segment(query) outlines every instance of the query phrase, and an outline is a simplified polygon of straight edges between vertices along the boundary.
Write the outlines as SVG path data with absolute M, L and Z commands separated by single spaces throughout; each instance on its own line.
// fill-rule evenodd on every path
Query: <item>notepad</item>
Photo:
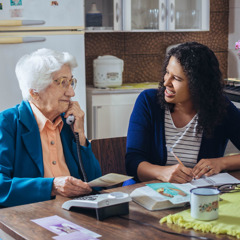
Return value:
M 190 184 L 196 187 L 200 187 L 215 186 L 219 186 L 225 184 L 229 184 L 229 183 L 233 184 L 238 183 L 236 184 L 240 183 L 240 181 L 231 175 L 227 173 L 218 173 L 220 174 L 213 175 L 209 177 L 205 177 L 205 176 L 199 179 L 191 181 Z

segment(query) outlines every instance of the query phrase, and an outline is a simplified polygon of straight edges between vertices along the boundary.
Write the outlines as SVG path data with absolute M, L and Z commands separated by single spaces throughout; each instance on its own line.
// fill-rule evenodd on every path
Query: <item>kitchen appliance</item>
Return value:
M 93 80 L 94 87 L 100 88 L 117 87 L 122 85 L 122 75 L 124 63 L 123 60 L 120 59 L 114 56 L 108 55 L 104 55 L 106 56 L 100 56 L 96 59 L 93 61 L 94 73 L 94 82 Z
M 235 79 L 229 78 L 225 80 L 225 84 L 224 91 L 225 94 L 239 110 L 240 108 L 240 79 Z
M 19 0 L 13 1 L 2 1 L 2 9 L 0 9 L 0 51 L 1 55 L 0 62 L 1 84 L 0 93 L 0 111 L 13 106 L 21 102 L 22 98 L 17 79 L 15 75 L 15 66 L 17 62 L 24 54 L 28 54 L 40 48 L 48 48 L 59 51 L 65 51 L 75 56 L 79 66 L 73 70 L 73 74 L 78 82 L 75 91 L 75 96 L 73 100 L 78 101 L 83 111 L 86 111 L 86 95 L 85 70 L 84 31 L 84 4 L 83 0 L 73 0 L 69 1 L 61 0 L 55 1 L 41 0 Z

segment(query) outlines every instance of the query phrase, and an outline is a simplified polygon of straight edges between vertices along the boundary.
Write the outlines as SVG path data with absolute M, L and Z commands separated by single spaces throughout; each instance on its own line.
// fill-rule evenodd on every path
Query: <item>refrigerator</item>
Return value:
M 60 0 L 56 1 L 42 0 L 5 0 L 0 2 L 0 91 L 0 111 L 14 106 L 22 101 L 22 96 L 15 73 L 15 67 L 18 60 L 24 55 L 32 52 L 40 48 L 48 48 L 60 51 L 66 51 L 76 57 L 78 65 L 73 71 L 73 76 L 78 80 L 73 100 L 78 101 L 84 112 L 86 112 L 86 92 L 85 69 L 84 25 L 84 4 L 83 0 Z M 86 119 L 85 121 L 85 130 L 86 128 Z

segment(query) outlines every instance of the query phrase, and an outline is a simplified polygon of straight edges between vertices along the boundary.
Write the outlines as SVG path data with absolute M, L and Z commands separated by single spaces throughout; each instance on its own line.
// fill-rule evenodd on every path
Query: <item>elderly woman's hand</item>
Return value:
M 65 197 L 75 197 L 81 195 L 89 194 L 92 190 L 90 186 L 87 183 L 75 178 L 71 176 L 64 176 L 62 177 L 58 177 L 54 178 L 53 183 L 51 195 L 53 196 L 56 195 L 61 195 Z
M 65 118 L 66 118 L 71 115 L 73 115 L 75 119 L 73 126 L 73 131 L 78 133 L 79 135 L 79 139 L 80 143 L 82 146 L 86 146 L 87 142 L 86 143 L 86 138 L 84 130 L 84 118 L 85 114 L 81 108 L 78 102 L 76 101 L 72 101 L 66 113 L 65 114 Z

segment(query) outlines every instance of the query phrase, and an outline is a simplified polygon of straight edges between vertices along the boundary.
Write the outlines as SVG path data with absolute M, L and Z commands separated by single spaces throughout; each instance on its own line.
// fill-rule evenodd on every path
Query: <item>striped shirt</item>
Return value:
M 197 162 L 197 159 L 200 147 L 202 136 L 202 132 L 197 135 L 197 113 L 185 127 L 179 128 L 175 126 L 168 108 L 165 112 L 165 131 L 166 145 L 171 148 L 176 155 L 182 162 L 186 167 L 194 167 Z M 178 164 L 178 162 L 170 152 L 171 151 L 167 151 L 167 161 L 166 165 Z

